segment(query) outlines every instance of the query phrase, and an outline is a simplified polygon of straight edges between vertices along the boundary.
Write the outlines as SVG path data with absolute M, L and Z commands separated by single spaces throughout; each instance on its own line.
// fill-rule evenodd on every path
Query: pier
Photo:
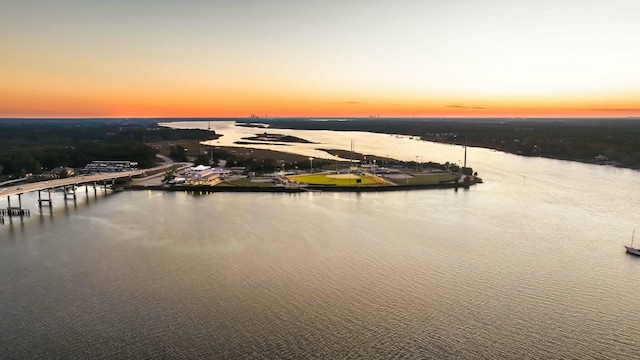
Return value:
M 12 208 L 8 208 L 6 209 L 0 209 L 0 216 L 4 217 L 5 216 L 30 216 L 30 210 L 28 209 Z

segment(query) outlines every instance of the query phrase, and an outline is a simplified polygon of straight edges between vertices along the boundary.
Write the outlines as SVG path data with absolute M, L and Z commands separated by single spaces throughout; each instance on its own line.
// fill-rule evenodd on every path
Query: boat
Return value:
M 635 231 L 635 229 L 632 234 L 632 238 L 630 246 L 624 246 L 626 250 L 626 252 L 633 255 L 640 256 L 640 248 L 635 248 L 633 247 L 633 243 Z

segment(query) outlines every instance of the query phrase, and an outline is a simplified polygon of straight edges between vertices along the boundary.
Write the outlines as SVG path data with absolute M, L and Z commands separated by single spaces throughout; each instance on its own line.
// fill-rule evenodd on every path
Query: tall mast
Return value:
M 355 141 L 351 140 L 351 146 L 350 163 L 350 168 L 354 167 L 353 166 L 353 158 L 354 146 L 354 142 Z
M 467 166 L 467 136 L 465 136 L 465 140 L 464 153 L 464 168 L 468 167 Z

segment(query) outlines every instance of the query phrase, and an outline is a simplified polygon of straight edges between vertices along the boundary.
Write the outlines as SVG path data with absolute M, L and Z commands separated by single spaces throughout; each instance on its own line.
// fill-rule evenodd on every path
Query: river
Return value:
M 640 354 L 640 259 L 623 252 L 640 220 L 636 207 L 640 202 L 640 173 L 631 170 L 538 158 L 529 158 L 470 147 L 467 162 L 486 181 L 467 190 L 424 190 L 403 192 L 270 194 L 127 191 L 106 194 L 80 191 L 75 203 L 55 193 L 53 207 L 37 208 L 37 194 L 24 195 L 24 206 L 31 209 L 32 216 L 0 224 L 0 347 L 3 358 L 512 358 L 638 358 Z M 408 160 L 458 161 L 464 157 L 461 147 L 428 143 L 389 135 L 285 130 L 293 135 L 320 143 L 325 136 L 346 150 L 354 140 L 357 151 Z M 219 141 L 239 135 L 231 127 Z

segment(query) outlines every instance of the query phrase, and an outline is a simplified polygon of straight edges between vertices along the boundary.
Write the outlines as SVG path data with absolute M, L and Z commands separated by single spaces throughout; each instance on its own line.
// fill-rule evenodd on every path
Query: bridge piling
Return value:
M 47 202 L 50 207 L 52 203 L 51 196 L 51 188 L 47 189 L 48 195 L 48 199 L 43 199 L 41 195 L 41 190 L 38 190 L 38 199 L 39 207 L 42 207 L 42 203 L 45 202 Z
M 0 209 L 3 217 L 14 215 L 24 215 L 29 213 L 29 209 L 23 209 L 22 194 L 33 191 L 38 191 L 38 203 L 41 208 L 45 202 L 52 207 L 52 199 L 51 192 L 63 186 L 65 200 L 72 196 L 75 202 L 77 198 L 77 185 L 82 184 L 85 188 L 85 193 L 89 193 L 88 187 L 93 181 L 94 190 L 94 194 L 97 198 L 98 186 L 104 186 L 104 194 L 108 193 L 109 186 L 115 187 L 115 180 L 121 178 L 130 177 L 133 175 L 140 175 L 142 171 L 132 171 L 130 172 L 124 172 L 101 174 L 95 174 L 83 176 L 79 179 L 60 179 L 52 180 L 41 183 L 30 183 L 18 186 L 12 186 L 1 189 L 8 192 L 4 195 L 7 196 L 7 207 L 4 209 Z M 14 195 L 18 195 L 18 206 L 13 205 L 10 198 Z M 49 195 L 45 197 L 42 193 L 45 189 Z M 69 192 L 68 186 L 73 186 L 73 191 Z
M 11 206 L 11 195 L 7 196 L 7 209 L 12 209 L 15 208 Z M 22 209 L 22 202 L 21 195 L 23 194 L 17 194 L 18 198 L 18 202 L 19 204 L 18 209 Z

